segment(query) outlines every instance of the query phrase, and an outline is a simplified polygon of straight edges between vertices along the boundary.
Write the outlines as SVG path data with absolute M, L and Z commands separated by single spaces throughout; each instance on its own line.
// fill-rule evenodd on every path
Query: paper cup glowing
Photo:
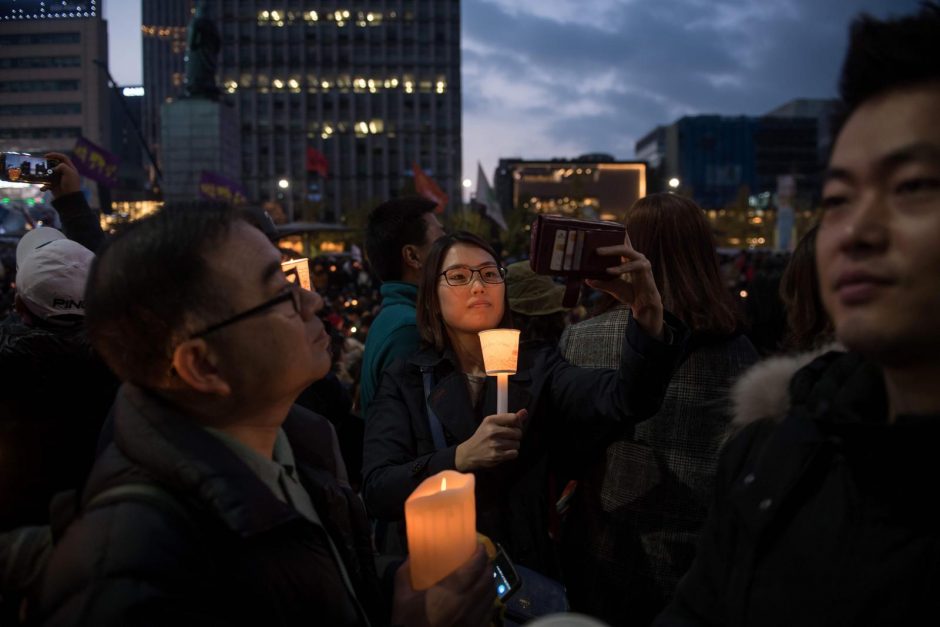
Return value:
M 408 498 L 405 504 L 405 515 L 408 546 L 411 563 L 411 580 L 414 590 L 428 589 L 462 565 L 473 555 L 477 544 L 474 488 L 475 479 L 473 474 L 465 474 L 448 470 L 437 474 L 423 481 Z
M 493 329 L 479 332 L 480 339 L 484 362 L 484 368 L 488 376 L 502 375 L 516 374 L 520 331 L 516 329 Z

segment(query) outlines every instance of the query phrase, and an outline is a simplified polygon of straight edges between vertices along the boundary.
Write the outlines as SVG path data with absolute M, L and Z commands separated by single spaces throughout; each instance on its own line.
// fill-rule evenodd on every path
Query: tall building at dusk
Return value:
M 0 151 L 41 152 L 52 150 L 70 151 L 79 135 L 106 147 L 109 141 L 109 100 L 106 74 L 94 62 L 108 59 L 107 29 L 96 0 L 44 2 L 37 0 L 0 0 Z
M 461 167 L 460 0 L 348 0 L 271 2 L 267 0 L 206 1 L 207 8 L 222 38 L 218 78 L 223 100 L 236 109 L 241 135 L 241 182 L 252 201 L 280 200 L 300 219 L 338 220 L 411 188 L 413 161 L 436 180 L 455 203 L 459 201 Z M 143 0 L 145 132 L 159 150 L 159 105 L 182 94 L 187 25 L 191 16 L 192 0 Z

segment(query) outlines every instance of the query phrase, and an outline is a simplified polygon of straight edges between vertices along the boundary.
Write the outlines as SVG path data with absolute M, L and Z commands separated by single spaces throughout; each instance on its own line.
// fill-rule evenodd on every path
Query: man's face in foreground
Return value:
M 837 337 L 849 348 L 879 359 L 887 365 L 902 365 L 916 359 L 935 360 L 940 348 L 940 144 L 940 84 L 891 91 L 866 102 L 853 113 L 837 138 L 823 190 L 824 213 L 817 239 L 817 262 L 822 300 L 835 326 Z
M 219 354 L 219 368 L 231 385 L 233 395 L 252 403 L 276 403 L 294 399 L 310 383 L 326 375 L 331 365 L 330 339 L 316 313 L 324 303 L 318 294 L 292 285 L 281 270 L 279 252 L 259 230 L 243 222 L 236 222 L 227 237 L 205 256 L 217 283 L 213 291 L 227 299 L 231 315 L 251 309 L 292 289 L 300 290 L 300 313 L 289 299 L 217 331 L 207 337 Z

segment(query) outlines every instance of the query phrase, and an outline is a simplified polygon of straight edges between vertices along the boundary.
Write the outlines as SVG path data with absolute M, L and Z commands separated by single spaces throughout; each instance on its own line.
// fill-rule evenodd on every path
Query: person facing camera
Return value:
M 515 562 L 551 575 L 557 570 L 546 523 L 551 503 L 547 483 L 548 462 L 551 456 L 566 454 L 555 443 L 607 428 L 611 423 L 640 421 L 656 412 L 685 337 L 684 326 L 665 312 L 647 260 L 633 249 L 628 237 L 623 245 L 598 249 L 601 254 L 611 255 L 610 280 L 592 283 L 633 307 L 636 315 L 620 339 L 623 357 L 617 370 L 597 371 L 570 366 L 553 345 L 520 346 L 517 374 L 509 378 L 508 401 L 510 413 L 496 414 L 496 383 L 485 375 L 479 331 L 511 327 L 504 271 L 488 243 L 473 234 L 460 232 L 440 238 L 430 249 L 419 288 L 417 321 L 424 348 L 410 359 L 398 361 L 387 370 L 368 414 L 364 451 L 364 499 L 371 514 L 386 521 L 401 521 L 406 498 L 427 477 L 447 469 L 476 475 L 477 528 L 504 547 Z M 444 440 L 437 446 L 433 433 L 439 426 Z
M 636 247 L 651 261 L 652 274 L 665 306 L 691 329 L 686 357 L 673 376 L 660 409 L 653 418 L 622 432 L 579 484 L 563 535 L 572 607 L 598 616 L 615 625 L 647 625 L 665 605 L 693 557 L 697 532 L 707 513 L 721 439 L 731 419 L 726 396 L 736 376 L 758 359 L 755 349 L 742 333 L 738 311 L 721 278 L 714 239 L 705 213 L 693 200 L 674 194 L 661 192 L 639 199 L 628 212 L 625 225 Z M 576 365 L 614 368 L 620 360 L 618 339 L 630 322 L 631 310 L 621 305 L 597 317 L 569 327 L 560 343 L 564 357 Z

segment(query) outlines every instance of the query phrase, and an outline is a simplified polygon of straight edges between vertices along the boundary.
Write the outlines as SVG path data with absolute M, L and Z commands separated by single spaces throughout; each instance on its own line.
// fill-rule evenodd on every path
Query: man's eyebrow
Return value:
M 880 158 L 875 165 L 876 173 L 882 176 L 903 165 L 913 162 L 921 162 L 940 163 L 940 147 L 926 142 L 916 142 L 897 149 Z M 837 167 L 832 167 L 825 170 L 822 180 L 823 184 L 831 180 L 838 180 L 850 183 L 854 181 L 855 177 L 848 169 Z
M 831 180 L 837 180 L 846 182 L 850 182 L 855 179 L 849 171 L 849 170 L 842 168 L 826 168 L 823 174 L 822 183 L 824 184 Z
M 921 162 L 940 163 L 940 147 L 931 143 L 925 142 L 917 142 L 900 148 L 886 155 L 880 159 L 876 167 L 880 173 L 884 174 L 896 168 L 911 162 Z

